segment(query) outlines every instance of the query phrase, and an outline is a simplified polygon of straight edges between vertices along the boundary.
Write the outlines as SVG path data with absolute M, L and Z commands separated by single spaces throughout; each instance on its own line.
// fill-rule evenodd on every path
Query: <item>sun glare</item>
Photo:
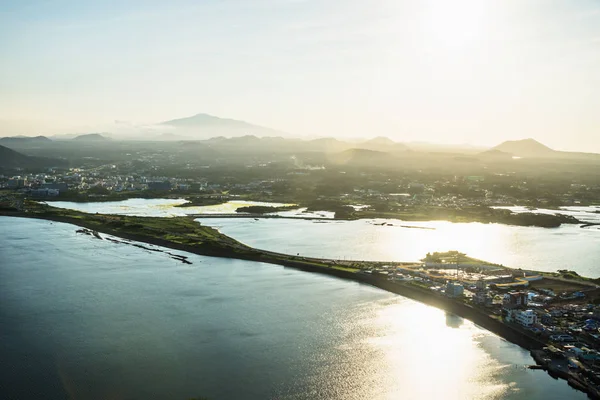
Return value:
M 440 50 L 450 50 L 474 45 L 481 39 L 486 28 L 487 17 L 489 10 L 487 6 L 487 2 L 475 0 L 439 1 L 435 0 L 424 3 L 424 8 L 422 12 L 423 18 L 422 22 L 425 37 L 431 41 L 434 46 Z
M 490 334 L 477 328 L 472 324 L 456 316 L 447 314 L 442 318 L 443 312 L 417 303 L 402 303 L 386 306 L 377 316 L 376 323 L 384 334 L 372 340 L 371 344 L 384 349 L 388 367 L 396 370 L 395 375 L 404 377 L 402 386 L 392 390 L 390 398 L 443 398 L 448 399 L 479 398 L 491 399 L 500 397 L 508 391 L 508 386 L 498 381 L 495 374 L 504 366 L 489 357 L 481 347 L 472 345 L 477 341 L 477 337 Z M 434 375 L 436 384 L 432 386 L 430 379 Z M 425 376 L 420 372 L 429 371 Z M 412 361 L 406 363 L 406 358 Z M 407 324 L 411 326 L 409 330 Z

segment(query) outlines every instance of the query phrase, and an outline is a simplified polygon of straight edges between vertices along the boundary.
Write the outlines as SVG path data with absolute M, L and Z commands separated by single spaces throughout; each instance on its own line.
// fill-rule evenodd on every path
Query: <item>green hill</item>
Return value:
M 65 161 L 54 159 L 28 156 L 11 149 L 4 146 L 0 145 L 0 167 L 5 168 L 38 168 L 54 166 L 61 166 L 66 164 Z

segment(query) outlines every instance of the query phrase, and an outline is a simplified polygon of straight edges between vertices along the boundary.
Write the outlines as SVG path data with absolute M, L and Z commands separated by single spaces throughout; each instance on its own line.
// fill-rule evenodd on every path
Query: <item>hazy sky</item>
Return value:
M 507 139 L 533 137 L 555 148 L 600 151 L 600 0 L 437 0 L 159 0 L 0 0 L 0 136 L 11 135 L 103 130 L 117 132 L 132 124 L 145 124 L 202 113 L 243 120 L 300 135 L 365 137 L 384 135 L 400 141 L 430 141 L 452 143 L 492 144 Z

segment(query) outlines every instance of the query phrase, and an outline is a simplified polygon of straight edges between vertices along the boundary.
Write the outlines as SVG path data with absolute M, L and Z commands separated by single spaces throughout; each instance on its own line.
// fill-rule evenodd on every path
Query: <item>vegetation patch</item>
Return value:
M 246 206 L 240 207 L 236 209 L 236 213 L 241 213 L 262 214 L 271 213 L 296 209 L 299 207 L 295 206 L 259 206 L 256 205 L 252 206 Z

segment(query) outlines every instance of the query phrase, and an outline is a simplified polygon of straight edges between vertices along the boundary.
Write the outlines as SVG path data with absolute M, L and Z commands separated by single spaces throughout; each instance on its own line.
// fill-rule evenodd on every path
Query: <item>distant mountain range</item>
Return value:
M 0 167 L 19 167 L 26 164 L 30 162 L 30 158 L 28 156 L 24 155 L 6 147 L 0 145 Z
M 512 141 L 506 141 L 490 150 L 505 153 L 518 157 L 533 157 L 537 158 L 544 157 L 550 157 L 555 156 L 558 152 L 533 139 L 527 139 Z
M 336 165 L 344 165 L 363 168 L 366 168 L 383 165 L 389 165 L 400 162 L 400 159 L 388 152 L 372 150 L 360 148 L 353 148 L 335 154 L 329 157 L 329 162 Z
M 89 134 L 85 134 L 79 135 L 70 140 L 81 141 L 105 141 L 112 140 L 98 133 L 91 133 Z
M 45 136 L 28 137 L 24 136 L 16 136 L 12 137 L 6 137 L 0 138 L 0 144 L 2 145 L 9 146 L 14 145 L 12 146 L 17 146 L 21 144 L 28 144 L 30 145 L 35 144 L 42 145 L 47 144 L 52 142 L 52 140 Z
M 554 159 L 588 161 L 600 161 L 600 154 L 594 153 L 575 152 L 557 151 L 533 139 L 527 139 L 511 141 L 506 141 L 495 147 L 480 154 L 486 157 L 492 157 L 497 159 L 504 158 L 544 159 Z
M 63 166 L 67 163 L 63 160 L 49 159 L 51 158 L 36 157 L 28 156 L 4 146 L 0 145 L 0 167 L 9 168 L 38 168 L 54 166 Z
M 407 145 L 400 143 L 394 141 L 386 137 L 379 137 L 368 140 L 359 144 L 359 148 L 368 150 L 393 153 L 398 152 L 410 151 L 410 149 Z
M 192 139 L 207 139 L 217 136 L 222 136 L 235 137 L 252 135 L 257 136 L 288 136 L 285 133 L 269 128 L 256 125 L 243 121 L 233 119 L 221 118 L 207 114 L 200 113 L 193 116 L 161 122 L 155 126 L 159 129 L 164 128 L 177 136 L 184 135 Z
M 393 154 L 406 152 L 411 150 L 405 145 L 386 138 L 379 138 L 357 143 L 349 142 L 333 138 L 322 138 L 310 140 L 292 139 L 287 139 L 279 136 L 273 137 L 258 137 L 254 135 L 246 135 L 239 137 L 233 137 L 229 138 L 221 136 L 201 141 L 184 141 L 187 145 L 194 143 L 198 145 L 202 145 L 217 149 L 230 151 L 237 149 L 245 151 L 268 152 L 285 152 L 289 153 L 300 152 L 315 152 L 333 154 L 355 149 L 389 153 Z
M 383 136 L 361 141 L 342 140 L 334 137 L 327 137 L 310 140 L 295 139 L 280 131 L 239 120 L 216 117 L 202 112 L 193 116 L 165 121 L 153 125 L 141 126 L 132 126 L 133 130 L 126 136 L 129 140 L 175 142 L 217 150 L 241 152 L 312 152 L 332 154 L 345 152 L 354 149 L 360 149 L 406 157 L 410 153 L 443 153 L 456 156 L 468 155 L 473 157 L 490 161 L 499 161 L 517 158 L 548 158 L 594 160 L 600 158 L 598 154 L 557 151 L 533 139 L 506 141 L 488 150 L 466 145 L 440 145 L 420 142 L 408 143 L 400 143 Z M 42 149 L 49 145 L 68 142 L 92 143 L 96 144 L 105 143 L 110 144 L 119 140 L 120 135 L 108 133 L 89 133 L 76 135 L 57 135 L 50 138 L 44 136 L 30 137 L 19 136 L 0 138 L 0 144 L 18 151 L 30 149 Z M 350 159 L 374 157 L 361 153 L 355 153 Z

